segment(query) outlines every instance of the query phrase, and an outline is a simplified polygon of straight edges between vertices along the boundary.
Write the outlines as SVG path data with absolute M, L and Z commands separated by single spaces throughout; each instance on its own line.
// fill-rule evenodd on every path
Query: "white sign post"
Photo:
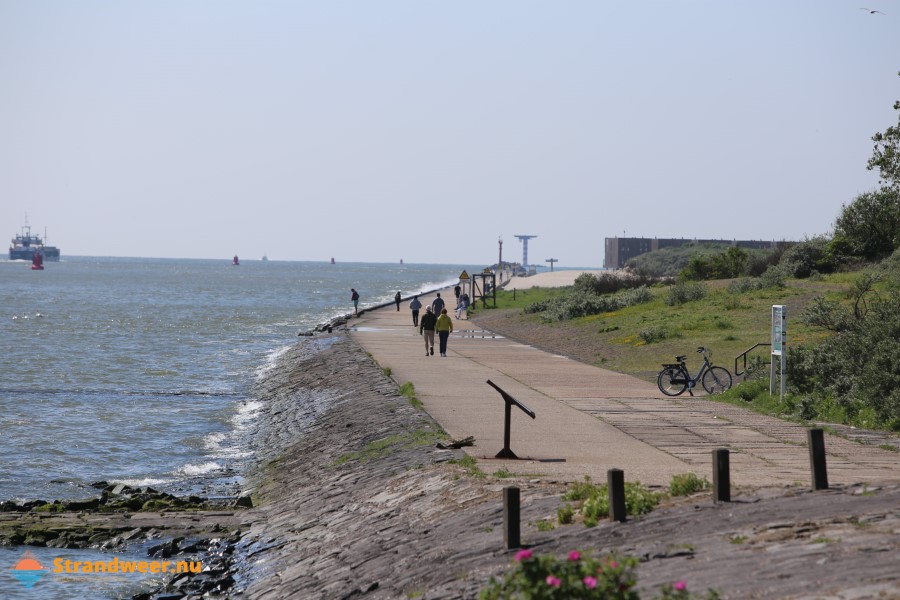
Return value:
M 782 305 L 773 305 L 772 310 L 771 333 L 771 349 L 770 386 L 770 394 L 774 395 L 775 389 L 774 389 L 776 377 L 776 356 L 779 364 L 778 371 L 780 383 L 780 399 L 784 398 L 786 386 L 785 370 L 786 356 L 786 306 Z

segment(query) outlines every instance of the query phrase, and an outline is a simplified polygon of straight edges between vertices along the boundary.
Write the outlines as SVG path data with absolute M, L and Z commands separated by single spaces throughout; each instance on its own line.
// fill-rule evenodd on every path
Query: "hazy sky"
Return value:
M 557 267 L 601 267 L 606 236 L 792 239 L 829 232 L 842 204 L 877 186 L 877 175 L 865 169 L 874 133 L 898 122 L 892 104 L 900 95 L 900 0 L 609 1 L 454 1 L 0 0 L 0 234 L 11 238 L 25 220 L 68 255 L 176 257 L 302 260 L 484 264 L 496 262 L 501 235 L 505 259 L 522 260 L 519 233 L 539 236 L 528 243 L 531 264 L 558 257 Z M 861 4 L 887 13 L 870 15 Z

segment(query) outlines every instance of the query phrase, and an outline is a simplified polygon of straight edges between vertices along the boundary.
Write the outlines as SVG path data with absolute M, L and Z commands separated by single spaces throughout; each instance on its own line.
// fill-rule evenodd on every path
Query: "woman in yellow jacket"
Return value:
M 447 308 L 443 308 L 440 315 L 437 319 L 436 328 L 439 338 L 439 342 L 440 356 L 446 357 L 447 343 L 450 334 L 453 330 L 453 323 L 447 312 Z

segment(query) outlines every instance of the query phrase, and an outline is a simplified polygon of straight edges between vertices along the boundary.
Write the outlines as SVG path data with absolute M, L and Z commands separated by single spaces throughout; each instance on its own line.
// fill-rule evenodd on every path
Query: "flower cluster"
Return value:
M 535 600 L 578 599 L 640 600 L 636 587 L 635 569 L 639 560 L 629 557 L 606 556 L 600 560 L 573 549 L 563 560 L 550 555 L 536 556 L 530 549 L 522 549 L 515 556 L 514 565 L 501 580 L 494 578 L 481 592 L 479 600 L 523 599 Z M 691 596 L 684 580 L 662 586 L 658 600 L 689 600 Z M 717 598 L 716 592 L 710 592 L 706 598 Z

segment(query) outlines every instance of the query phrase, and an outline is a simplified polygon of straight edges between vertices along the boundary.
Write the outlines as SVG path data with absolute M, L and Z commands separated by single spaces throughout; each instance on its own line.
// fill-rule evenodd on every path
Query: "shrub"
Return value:
M 829 273 L 834 271 L 836 267 L 831 254 L 827 252 L 830 241 L 825 236 L 816 236 L 799 243 L 786 250 L 782 256 L 779 265 L 783 273 L 796 278 L 807 278 L 815 271 L 823 273 Z
M 684 496 L 708 489 L 712 486 L 705 477 L 699 477 L 693 473 L 673 475 L 669 485 L 669 494 L 672 496 Z
M 659 493 L 653 492 L 639 482 L 625 482 L 625 495 L 626 513 L 632 515 L 638 515 L 650 512 L 657 506 L 662 497 Z M 596 486 L 595 491 L 585 499 L 581 507 L 581 512 L 585 525 L 589 527 L 595 526 L 601 518 L 609 517 L 609 492 L 607 484 Z
M 664 326 L 654 326 L 639 332 L 639 337 L 647 344 L 649 344 L 669 338 L 669 330 Z
M 574 290 L 598 295 L 615 293 L 627 289 L 632 289 L 644 286 L 650 286 L 657 282 L 657 278 L 644 274 L 633 274 L 621 272 L 603 272 L 598 274 L 584 273 L 578 276 L 574 283 Z
M 533 303 L 525 308 L 524 312 L 529 314 L 542 313 L 543 320 L 550 322 L 561 321 L 618 310 L 630 306 L 648 302 L 653 300 L 653 294 L 645 285 L 637 288 L 623 291 L 613 295 L 600 296 L 584 291 L 576 291 L 539 302 Z
M 680 305 L 685 303 L 702 299 L 707 295 L 707 288 L 705 284 L 701 283 L 678 283 L 670 288 L 664 301 L 666 305 L 671 306 Z

